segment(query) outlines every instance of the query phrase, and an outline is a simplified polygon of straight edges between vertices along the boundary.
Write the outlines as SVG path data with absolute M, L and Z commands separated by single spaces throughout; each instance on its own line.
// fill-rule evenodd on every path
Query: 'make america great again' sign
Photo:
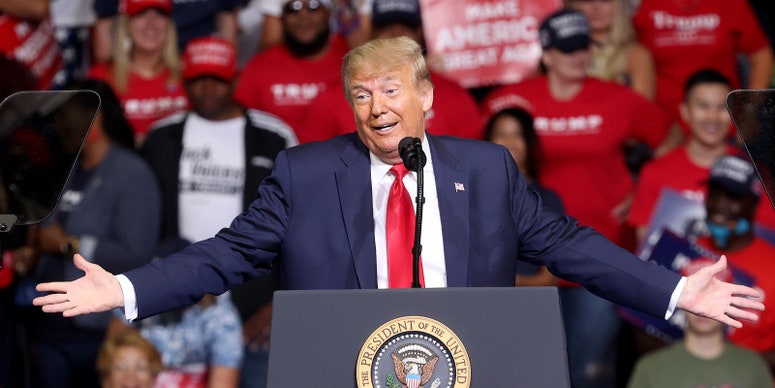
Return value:
M 467 88 L 517 82 L 532 75 L 537 69 L 541 53 L 538 32 L 541 21 L 561 6 L 561 0 L 503 0 L 499 1 L 473 0 L 422 0 L 421 3 L 425 35 L 428 53 L 433 60 L 441 63 L 441 73 Z

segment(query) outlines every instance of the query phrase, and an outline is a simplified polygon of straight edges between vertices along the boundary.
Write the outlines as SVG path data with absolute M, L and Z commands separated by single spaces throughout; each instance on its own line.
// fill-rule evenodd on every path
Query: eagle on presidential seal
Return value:
M 392 358 L 397 379 L 407 388 L 421 388 L 431 379 L 436 364 L 439 358 L 435 353 L 426 347 L 416 343 L 403 346 L 391 353 Z

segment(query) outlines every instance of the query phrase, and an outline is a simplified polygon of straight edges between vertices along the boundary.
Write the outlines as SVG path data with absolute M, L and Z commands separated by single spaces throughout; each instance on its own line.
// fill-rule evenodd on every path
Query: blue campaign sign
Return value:
M 649 255 L 646 259 L 664 267 L 680 272 L 686 266 L 697 260 L 719 260 L 719 255 L 696 244 L 668 229 L 663 229 L 659 238 L 649 251 Z M 625 307 L 619 307 L 618 312 L 621 317 L 633 325 L 642 329 L 647 333 L 669 343 L 683 336 L 684 312 L 679 310 L 668 320 L 656 317 Z M 755 278 L 749 274 L 729 264 L 728 267 L 731 271 L 732 279 L 734 283 L 752 286 L 755 282 Z

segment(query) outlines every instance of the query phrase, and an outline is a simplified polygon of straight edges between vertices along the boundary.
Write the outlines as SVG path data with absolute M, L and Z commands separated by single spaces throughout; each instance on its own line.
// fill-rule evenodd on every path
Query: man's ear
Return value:
M 688 123 L 689 121 L 689 109 L 686 101 L 682 101 L 679 107 L 679 112 L 681 117 L 684 121 Z
M 431 83 L 425 80 L 420 87 L 420 97 L 422 102 L 423 108 L 423 112 L 427 112 L 431 109 L 433 101 L 433 93 L 434 89 Z
M 540 61 L 541 64 L 547 69 L 551 67 L 551 58 L 547 50 L 543 50 L 541 54 Z

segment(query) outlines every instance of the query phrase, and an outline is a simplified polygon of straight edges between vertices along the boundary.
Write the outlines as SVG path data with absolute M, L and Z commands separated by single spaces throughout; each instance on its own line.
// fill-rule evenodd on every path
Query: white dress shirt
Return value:
M 446 271 L 442 231 L 437 192 L 430 149 L 426 136 L 422 143 L 422 148 L 427 158 L 427 163 L 423 169 L 425 201 L 423 207 L 421 238 L 422 250 L 421 254 L 425 288 L 446 287 Z M 377 266 L 377 283 L 379 288 L 388 288 L 388 272 L 386 238 L 386 211 L 389 192 L 395 178 L 389 171 L 392 166 L 382 161 L 370 152 L 371 168 L 371 178 Z M 409 193 L 416 212 L 417 177 L 415 172 L 404 175 L 403 182 L 405 187 Z

